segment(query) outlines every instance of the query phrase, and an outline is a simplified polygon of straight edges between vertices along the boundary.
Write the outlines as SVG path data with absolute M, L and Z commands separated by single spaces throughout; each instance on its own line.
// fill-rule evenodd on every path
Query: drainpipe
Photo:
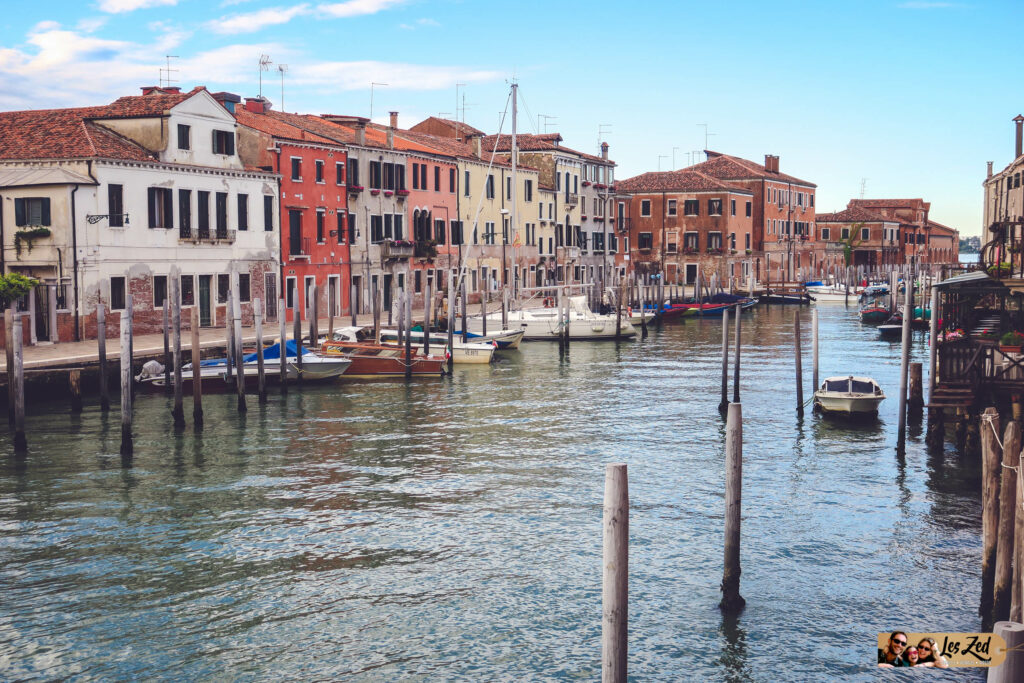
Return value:
M 79 186 L 77 183 L 71 194 L 71 223 L 73 264 L 74 332 L 74 337 L 75 341 L 81 341 L 81 335 L 79 277 L 79 264 L 77 246 L 77 235 L 75 194 Z M 89 176 L 94 182 L 94 186 L 98 187 L 99 184 L 92 171 L 92 160 L 87 160 L 87 172 Z

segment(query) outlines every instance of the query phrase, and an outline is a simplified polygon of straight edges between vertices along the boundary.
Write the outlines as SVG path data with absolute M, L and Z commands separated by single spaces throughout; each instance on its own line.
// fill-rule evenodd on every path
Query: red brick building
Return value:
M 332 314 L 338 317 L 348 313 L 351 276 L 346 180 L 347 151 L 334 140 L 293 125 L 271 109 L 268 101 L 258 98 L 248 98 L 244 108 L 235 109 L 236 120 L 243 126 L 239 133 L 239 150 L 246 162 L 272 171 L 280 176 L 281 273 L 288 318 L 292 319 L 291 307 L 297 306 L 304 320 L 311 314 L 313 284 L 319 291 L 318 313 L 322 318 Z
M 780 265 L 791 279 L 801 267 L 807 267 L 820 274 L 823 264 L 823 246 L 818 243 L 813 229 L 815 221 L 815 184 L 780 172 L 778 156 L 766 155 L 764 164 L 705 149 L 707 160 L 688 168 L 748 190 L 753 194 L 752 228 L 755 276 L 761 281 L 767 269 L 771 267 L 773 280 Z
M 903 263 L 955 263 L 959 258 L 959 235 L 957 231 L 929 219 L 930 203 L 920 198 L 909 199 L 851 199 L 848 205 L 850 208 L 857 207 L 868 209 L 888 219 L 900 222 L 900 245 Z
M 854 206 L 841 211 L 816 215 L 819 242 L 824 245 L 827 268 L 848 266 L 874 266 L 902 263 L 900 240 L 900 222 L 865 208 Z
M 679 171 L 648 173 L 617 182 L 616 191 L 630 195 L 629 200 L 619 199 L 619 207 L 628 218 L 628 255 L 634 272 L 643 275 L 663 273 L 666 283 L 694 282 L 699 268 L 706 275 L 717 271 L 720 278 L 746 278 L 753 264 L 753 192 L 736 184 L 719 180 L 691 167 Z

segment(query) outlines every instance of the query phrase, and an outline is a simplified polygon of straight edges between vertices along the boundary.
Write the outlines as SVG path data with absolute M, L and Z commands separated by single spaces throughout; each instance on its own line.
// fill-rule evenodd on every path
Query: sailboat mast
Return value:
M 512 82 L 512 105 L 511 162 L 512 166 L 511 213 L 511 223 L 509 233 L 512 239 L 513 253 L 513 268 L 517 267 L 516 250 L 516 244 L 518 237 L 518 217 L 517 210 L 518 204 L 517 197 L 518 189 L 517 166 L 518 159 L 517 134 L 517 83 Z M 515 276 L 511 280 L 516 281 Z M 518 291 L 513 293 L 517 295 Z

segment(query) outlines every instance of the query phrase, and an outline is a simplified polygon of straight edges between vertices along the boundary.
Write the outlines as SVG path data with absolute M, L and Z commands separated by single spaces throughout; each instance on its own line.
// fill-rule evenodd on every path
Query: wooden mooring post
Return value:
M 721 386 L 721 398 L 719 408 L 719 412 L 725 412 L 729 405 L 728 394 L 729 354 L 729 310 L 727 307 L 722 314 L 722 363 Z
M 173 390 L 174 396 L 172 414 L 174 426 L 182 429 L 185 425 L 183 406 L 182 368 L 181 337 L 181 306 L 179 293 L 180 281 L 177 277 L 171 279 L 171 320 L 173 340 Z
M 352 284 L 350 287 L 350 304 L 351 324 L 352 328 L 357 326 L 357 301 L 358 291 L 356 285 Z M 333 329 L 329 333 L 329 337 L 333 337 Z
M 13 427 L 14 423 L 15 385 L 13 380 L 14 374 L 14 348 L 13 331 L 17 317 L 16 305 L 12 302 L 4 312 L 6 369 L 6 376 L 8 379 L 8 412 L 9 424 Z
M 164 390 L 165 393 L 171 390 L 172 386 L 172 371 L 173 367 L 169 339 L 169 299 L 165 296 L 163 303 L 163 338 L 164 360 L 164 373 L 165 377 Z M 170 283 L 171 296 L 177 297 L 173 294 L 176 290 L 176 283 L 180 283 L 180 278 L 172 277 Z
M 812 310 L 812 393 L 817 391 L 819 387 L 819 313 L 817 307 Z
M 795 311 L 794 326 L 794 341 L 795 363 L 797 415 L 802 417 L 804 413 L 804 408 L 802 378 L 801 337 L 800 314 L 800 310 Z
M 81 384 L 81 370 L 75 369 L 69 372 L 69 387 L 71 403 L 71 413 L 77 414 L 82 412 L 83 406 Z
M 923 408 L 924 403 L 923 396 L 923 367 L 921 362 L 911 362 L 909 368 L 909 395 L 907 401 L 907 406 L 908 412 L 919 415 Z
M 906 445 L 907 396 L 911 334 L 911 321 L 913 317 L 913 280 L 908 277 L 905 281 L 905 299 L 902 332 L 899 407 L 898 433 L 897 440 L 897 453 L 904 454 Z
M 203 423 L 202 390 L 201 372 L 200 370 L 201 362 L 200 325 L 199 309 L 198 305 L 192 305 L 190 317 L 191 327 L 191 350 L 193 413 L 194 429 L 202 429 Z
M 999 491 L 999 515 L 996 546 L 996 559 L 993 594 L 993 622 L 1004 621 L 1010 618 L 1013 568 L 1015 520 L 1017 513 L 1015 507 L 1017 496 L 1017 470 L 1021 447 L 1021 425 L 1015 421 L 1008 421 L 1003 437 L 1001 480 Z
M 738 303 L 735 307 L 735 323 L 734 337 L 735 343 L 733 375 L 733 403 L 740 403 L 740 383 L 741 339 L 741 307 Z
M 740 561 L 742 482 L 742 407 L 740 403 L 731 403 L 728 408 L 725 449 L 726 453 L 725 527 L 724 550 L 724 567 L 721 588 L 723 595 L 719 606 L 724 612 L 736 612 L 744 607 L 745 600 L 740 593 L 741 566 Z
M 23 327 L 19 316 L 16 315 L 11 336 L 12 358 L 12 371 L 8 378 L 13 387 L 13 408 L 14 448 L 17 453 L 23 453 L 27 448 L 25 429 L 24 376 L 23 367 Z
M 645 308 L 645 300 L 644 291 L 645 287 L 642 284 L 638 286 L 639 296 L 639 307 L 641 320 L 642 334 L 642 339 L 646 339 L 648 335 L 647 318 Z
M 295 363 L 296 373 L 296 382 L 301 385 L 302 381 L 302 357 L 303 351 L 301 341 L 302 337 L 301 320 L 299 305 L 297 300 L 293 300 L 293 336 L 296 343 L 296 350 L 297 354 Z M 379 321 L 377 317 L 378 312 L 375 311 L 374 323 L 375 335 L 377 334 L 378 326 Z
M 132 416 L 132 364 L 131 360 L 132 346 L 132 319 L 131 310 L 127 308 L 121 313 L 120 328 L 120 377 L 121 421 L 121 442 L 120 453 L 123 458 L 130 457 L 133 453 Z M 129 301 L 132 295 L 128 294 Z
M 987 683 L 1018 683 L 1024 679 L 1024 624 L 1012 621 L 999 621 L 993 625 L 992 631 L 1006 642 L 1006 658 L 1000 665 L 988 669 Z
M 429 280 L 425 283 L 424 302 L 423 340 L 423 355 L 428 356 L 430 352 L 431 309 L 432 305 L 432 299 L 431 284 Z
M 246 383 L 245 378 L 242 328 L 241 319 L 241 305 L 239 297 L 237 294 L 237 279 L 234 283 L 236 290 L 236 295 L 232 297 L 232 315 L 234 331 L 235 345 L 235 362 L 237 370 L 237 382 L 236 386 L 237 394 L 237 408 L 240 413 L 245 413 L 247 410 L 245 395 L 245 387 Z
M 233 291 L 230 287 L 227 296 L 225 306 L 225 314 L 224 318 L 225 322 L 226 347 L 225 360 L 226 365 L 225 380 L 225 384 L 230 387 L 234 386 L 234 372 L 233 368 L 234 364 L 234 327 L 232 319 L 232 307 Z
M 263 330 L 262 323 L 263 315 L 261 299 L 255 298 L 252 305 L 253 309 L 256 340 L 257 366 L 258 376 L 257 386 L 258 390 L 258 399 L 260 403 L 266 403 L 267 397 L 265 375 L 264 349 L 263 340 Z M 329 329 L 333 328 L 333 325 L 329 325 Z
M 318 321 L 319 307 L 319 292 L 318 285 L 314 282 L 311 291 L 311 301 L 307 303 L 307 315 L 309 319 L 309 346 L 312 350 L 316 348 L 319 335 Z
M 105 305 L 99 302 L 96 307 L 97 327 L 98 358 L 99 362 L 99 382 L 100 404 L 102 411 L 108 411 L 110 407 L 108 380 L 109 380 L 106 352 L 106 338 Z
M 285 301 L 282 297 L 279 301 L 278 309 L 280 317 L 279 323 L 280 345 L 280 363 L 279 367 L 280 377 L 280 392 L 283 396 L 287 394 L 287 361 L 286 357 L 287 353 L 287 310 L 285 307 Z
M 627 465 L 622 463 L 606 464 L 603 511 L 602 594 L 602 683 L 625 683 L 627 675 L 628 637 L 628 577 L 629 503 Z
M 405 375 L 407 379 L 412 378 L 412 366 L 413 368 L 411 335 L 410 333 L 412 317 L 412 295 L 411 291 L 404 291 L 402 295 L 404 307 L 405 335 Z
M 447 362 L 449 376 L 453 371 L 454 355 L 453 351 L 454 347 L 454 330 L 456 313 L 455 309 L 456 303 L 454 277 L 454 273 L 449 270 L 448 275 L 448 288 L 447 347 L 448 357 Z
M 979 612 L 982 618 L 982 627 L 985 631 L 991 624 L 999 515 L 999 491 L 1001 472 L 1002 448 L 999 441 L 1000 425 L 1000 417 L 994 407 L 989 407 L 980 415 L 982 452 L 982 536 L 983 543 L 982 556 L 981 596 Z

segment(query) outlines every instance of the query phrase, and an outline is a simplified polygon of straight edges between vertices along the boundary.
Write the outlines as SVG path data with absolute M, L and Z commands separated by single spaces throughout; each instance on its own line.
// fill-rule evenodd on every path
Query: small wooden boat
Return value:
M 351 365 L 345 375 L 346 378 L 405 377 L 407 367 L 411 367 L 411 374 L 417 376 L 442 376 L 446 358 L 442 355 L 423 355 L 416 348 L 412 348 L 407 365 L 405 349 L 394 344 L 380 344 L 373 342 L 367 331 L 357 327 L 335 329 L 332 339 L 323 341 L 316 355 L 329 358 L 336 357 L 344 357 L 351 360 Z
M 523 328 L 516 330 L 498 330 L 494 332 L 489 332 L 485 335 L 466 331 L 466 339 L 475 342 L 494 342 L 499 350 L 512 349 L 517 349 L 522 341 L 524 334 Z M 452 333 L 456 337 L 461 338 L 463 334 L 460 329 Z M 447 341 L 447 333 L 439 333 L 442 334 Z
M 891 315 L 889 309 L 879 304 L 870 304 L 861 308 L 859 313 L 862 323 L 884 323 Z
M 847 376 L 826 378 L 814 395 L 815 405 L 825 412 L 845 414 L 870 414 L 877 413 L 879 403 L 886 398 L 879 385 L 873 379 L 866 377 Z
M 903 327 L 903 316 L 899 312 L 891 316 L 878 326 L 879 335 L 883 338 L 901 338 Z
M 805 290 L 812 300 L 819 303 L 844 303 L 851 299 L 856 302 L 859 297 L 859 290 L 855 287 L 850 287 L 848 293 L 845 286 L 839 285 L 824 285 L 814 286 L 808 285 Z

